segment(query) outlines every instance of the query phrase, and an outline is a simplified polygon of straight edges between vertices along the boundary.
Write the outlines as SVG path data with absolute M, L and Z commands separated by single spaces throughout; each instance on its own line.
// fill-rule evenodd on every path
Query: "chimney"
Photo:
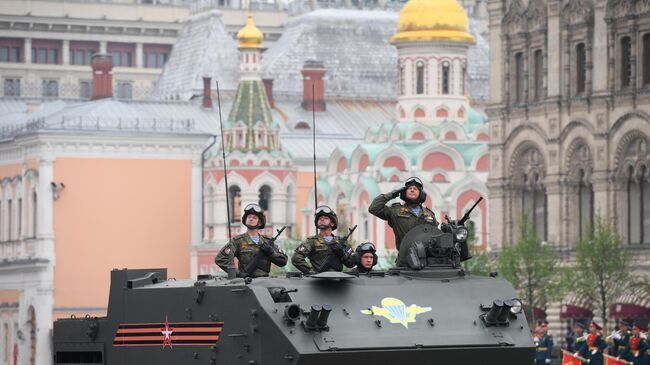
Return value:
M 274 108 L 273 88 L 273 79 L 263 79 L 263 81 L 267 97 L 271 108 Z
M 92 57 L 93 87 L 93 94 L 91 100 L 95 100 L 105 98 L 110 98 L 113 96 L 112 89 L 112 75 L 113 63 L 111 55 L 98 53 Z
M 211 109 L 213 105 L 212 102 L 211 95 L 211 91 L 210 87 L 211 83 L 211 77 L 204 76 L 203 79 L 203 92 L 202 107 L 207 109 Z
M 302 70 L 303 80 L 303 97 L 302 106 L 304 110 L 311 111 L 312 109 L 312 98 L 314 101 L 314 111 L 321 112 L 325 111 L 324 90 L 324 84 L 323 77 L 325 73 L 325 69 L 322 62 L 311 60 L 307 60 L 304 65 Z M 312 95 L 312 86 L 313 84 L 314 95 Z

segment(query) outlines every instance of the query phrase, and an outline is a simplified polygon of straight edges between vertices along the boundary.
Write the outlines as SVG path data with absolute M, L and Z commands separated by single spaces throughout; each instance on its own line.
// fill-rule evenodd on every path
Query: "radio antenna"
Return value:
M 230 224 L 231 215 L 230 210 L 230 194 L 228 184 L 225 151 L 224 134 L 221 110 L 220 95 L 220 91 L 218 81 L 216 81 L 217 95 L 218 106 L 219 112 L 219 118 L 221 137 L 221 143 L 223 166 L 226 194 L 227 222 L 228 238 L 229 240 L 227 244 L 230 244 L 232 241 L 232 234 Z M 228 273 L 228 279 L 233 279 L 236 277 L 234 261 L 234 253 L 231 248 L 229 255 Z
M 317 179 L 316 176 L 316 141 L 315 132 L 316 128 L 315 115 L 315 87 L 312 79 L 312 95 L 311 93 L 312 99 L 312 120 L 313 142 L 313 168 L 314 190 L 314 203 L 315 203 L 314 207 L 315 211 L 318 207 Z

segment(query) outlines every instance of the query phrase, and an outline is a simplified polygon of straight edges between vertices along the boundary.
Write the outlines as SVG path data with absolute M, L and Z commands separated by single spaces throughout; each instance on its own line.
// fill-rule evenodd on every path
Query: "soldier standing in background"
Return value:
M 589 365 L 603 365 L 603 350 L 607 348 L 607 344 L 603 339 L 600 332 L 603 328 L 594 320 L 590 323 L 589 329 L 590 333 L 587 338 L 587 355 L 586 357 L 589 361 Z

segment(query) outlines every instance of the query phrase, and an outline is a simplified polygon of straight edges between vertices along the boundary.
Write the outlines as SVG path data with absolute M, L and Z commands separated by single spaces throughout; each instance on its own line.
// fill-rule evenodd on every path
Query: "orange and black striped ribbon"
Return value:
M 169 323 L 168 326 L 171 331 L 171 346 L 209 346 L 215 344 L 218 340 L 223 327 L 223 322 L 182 322 L 180 323 Z M 163 346 L 164 341 L 164 337 L 162 332 L 165 328 L 165 323 L 149 323 L 145 324 L 120 324 L 113 342 L 113 346 Z

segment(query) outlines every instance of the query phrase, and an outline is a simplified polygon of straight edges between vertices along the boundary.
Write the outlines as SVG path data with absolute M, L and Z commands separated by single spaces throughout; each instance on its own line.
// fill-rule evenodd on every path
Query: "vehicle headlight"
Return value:
M 523 305 L 520 299 L 515 298 L 511 299 L 513 305 L 510 309 L 511 313 L 516 314 L 522 313 Z
M 466 228 L 462 227 L 456 230 L 456 232 L 455 237 L 457 241 L 464 241 L 467 239 L 468 235 L 468 231 Z

